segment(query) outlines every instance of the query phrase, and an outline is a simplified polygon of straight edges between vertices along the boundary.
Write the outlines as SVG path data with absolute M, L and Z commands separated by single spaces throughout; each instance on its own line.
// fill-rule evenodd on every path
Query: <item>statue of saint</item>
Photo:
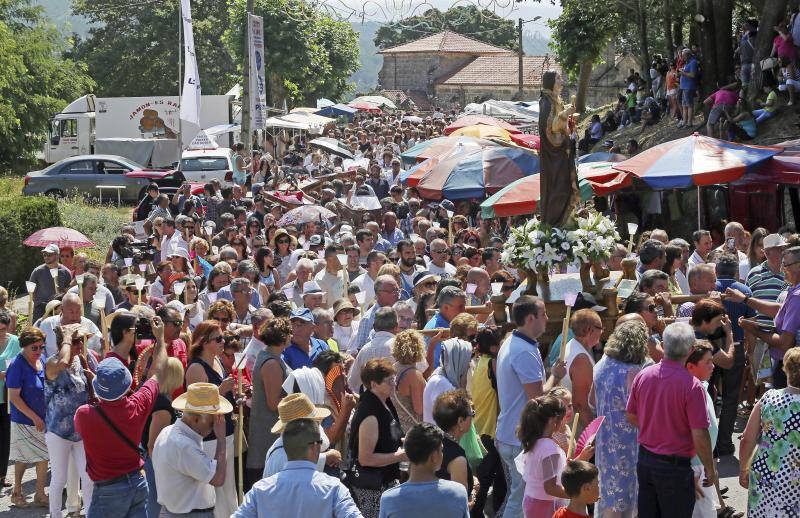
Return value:
M 543 74 L 542 81 L 543 87 L 539 104 L 540 166 L 540 195 L 539 210 L 543 223 L 560 228 L 566 224 L 580 199 L 575 161 L 575 148 L 569 137 L 572 131 L 570 117 L 574 112 L 574 105 L 564 105 L 560 97 L 562 86 L 562 79 L 560 73 L 553 71 L 548 71 Z

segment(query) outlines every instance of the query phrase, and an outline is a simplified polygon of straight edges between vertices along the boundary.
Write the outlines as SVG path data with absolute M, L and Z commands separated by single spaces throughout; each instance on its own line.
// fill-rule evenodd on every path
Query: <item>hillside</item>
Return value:
M 32 0 L 32 5 L 39 5 L 43 7 L 48 18 L 50 18 L 59 30 L 65 33 L 75 33 L 84 38 L 88 33 L 91 26 L 83 17 L 72 15 L 71 6 L 71 0 Z
M 705 121 L 702 116 L 695 116 L 695 125 L 691 127 L 678 128 L 677 121 L 665 118 L 658 124 L 647 127 L 642 133 L 640 125 L 632 125 L 605 135 L 601 141 L 593 150 L 601 151 L 602 142 L 609 139 L 624 147 L 628 140 L 636 138 L 641 150 L 666 142 L 688 136 L 695 132 L 705 135 L 706 131 Z M 760 145 L 771 145 L 788 140 L 795 139 L 800 135 L 800 129 L 798 125 L 800 110 L 796 107 L 790 107 L 783 105 L 779 114 L 758 126 L 758 133 L 757 137 L 746 143 Z

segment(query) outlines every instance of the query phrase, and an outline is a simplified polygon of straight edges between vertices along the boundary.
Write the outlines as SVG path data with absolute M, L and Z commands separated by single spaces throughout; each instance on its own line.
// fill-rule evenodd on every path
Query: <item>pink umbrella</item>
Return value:
M 23 244 L 33 247 L 45 247 L 50 244 L 55 244 L 61 248 L 66 247 L 76 248 L 93 247 L 95 244 L 79 231 L 70 228 L 62 227 L 52 227 L 50 228 L 42 229 L 35 232 L 23 241 Z

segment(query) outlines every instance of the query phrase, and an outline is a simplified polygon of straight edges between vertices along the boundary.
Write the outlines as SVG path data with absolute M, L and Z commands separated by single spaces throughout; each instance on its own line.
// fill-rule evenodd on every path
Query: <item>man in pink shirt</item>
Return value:
M 695 341 L 694 329 L 684 323 L 673 323 L 666 328 L 663 334 L 664 359 L 658 364 L 645 368 L 634 379 L 626 410 L 629 422 L 638 428 L 639 456 L 637 466 L 639 516 L 653 517 L 690 518 L 694 509 L 695 496 L 694 475 L 689 461 L 697 453 L 705 469 L 706 479 L 702 482 L 705 487 L 711 486 L 717 478 L 713 459 L 708 416 L 706 412 L 706 398 L 702 384 L 685 369 L 685 362 Z
M 725 138 L 721 124 L 722 120 L 732 118 L 739 98 L 738 91 L 738 85 L 735 81 L 723 86 L 703 101 L 703 104 L 712 106 L 707 119 L 707 135 L 713 137 Z

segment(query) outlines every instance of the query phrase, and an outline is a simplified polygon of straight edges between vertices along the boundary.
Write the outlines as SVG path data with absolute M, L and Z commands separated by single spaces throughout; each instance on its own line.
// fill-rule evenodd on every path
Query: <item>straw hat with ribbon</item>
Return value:
M 185 412 L 200 414 L 224 414 L 232 412 L 233 408 L 232 404 L 220 394 L 217 386 L 210 383 L 197 382 L 189 385 L 187 391 L 176 398 L 172 404 L 173 408 Z
M 291 421 L 303 418 L 313 419 L 319 421 L 331 415 L 330 409 L 316 407 L 306 395 L 302 393 L 296 393 L 285 396 L 279 403 L 278 407 L 279 421 L 271 428 L 271 433 L 276 434 L 281 433 L 286 425 Z

